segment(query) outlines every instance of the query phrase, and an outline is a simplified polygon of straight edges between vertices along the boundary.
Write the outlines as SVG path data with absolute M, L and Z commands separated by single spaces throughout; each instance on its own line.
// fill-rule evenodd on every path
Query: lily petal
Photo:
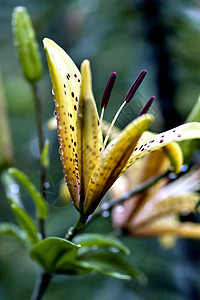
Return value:
M 144 141 L 138 143 L 137 146 L 134 151 L 123 170 L 122 173 L 134 163 L 135 161 L 149 153 L 165 146 L 171 143 L 176 141 L 178 142 L 183 140 L 187 140 L 200 138 L 200 123 L 196 122 L 191 122 L 193 123 L 188 123 L 177 127 L 168 131 L 156 135 L 152 138 L 150 138 L 143 140 Z
M 85 201 L 84 206 L 84 212 L 87 214 L 91 214 L 94 210 L 102 198 L 115 181 L 119 176 L 125 164 L 129 158 L 142 134 L 148 127 L 153 118 L 150 114 L 145 114 L 135 120 L 128 125 L 117 138 L 108 145 L 97 165 L 93 173 L 89 183 Z
M 135 232 L 131 233 L 135 236 L 140 236 L 140 237 L 144 236 L 148 236 L 151 237 L 167 235 L 178 236 L 185 238 L 200 238 L 200 225 L 189 222 L 182 223 L 177 220 L 178 221 L 170 223 L 168 222 L 162 222 L 166 219 L 163 218 L 163 219 L 159 221 L 155 221 L 155 222 L 146 226 L 138 228 Z
M 100 152 L 100 147 L 102 147 L 102 137 L 101 130 L 99 127 L 99 119 L 96 106 L 93 95 L 92 90 L 92 83 L 90 66 L 89 61 L 85 60 L 82 64 L 81 69 L 82 78 L 82 82 L 78 109 L 77 124 L 77 132 L 78 154 L 78 165 L 80 177 L 80 187 L 81 185 L 80 194 L 80 205 L 83 206 L 85 195 L 89 180 L 96 165 L 97 164 Z
M 175 174 L 178 174 L 180 171 L 181 167 L 183 163 L 183 156 L 181 148 L 176 142 L 173 142 L 163 147 L 162 149 L 167 156 L 170 161 L 172 167 Z
M 156 198 L 149 201 L 146 204 L 143 208 L 135 217 L 133 222 L 135 227 L 139 226 L 140 227 L 144 225 L 142 224 L 148 225 L 146 224 L 151 224 L 153 220 L 158 219 L 169 214 L 174 214 L 189 213 L 194 212 L 196 204 L 198 203 L 199 199 L 199 195 L 196 193 L 189 193 L 191 194 L 187 194 L 175 196 L 171 196 L 167 197 L 163 200 L 156 203 L 155 204 Z
M 80 90 L 80 86 L 81 76 L 79 71 L 74 63 L 64 50 L 51 40 L 46 38 L 43 40 L 48 64 L 53 87 L 53 92 L 55 95 L 55 102 L 56 112 L 59 143 L 60 145 L 60 152 L 63 168 L 64 175 L 75 206 L 78 206 L 78 188 L 79 184 L 78 165 L 76 160 L 77 150 L 77 126 L 76 128 L 77 116 L 78 101 Z

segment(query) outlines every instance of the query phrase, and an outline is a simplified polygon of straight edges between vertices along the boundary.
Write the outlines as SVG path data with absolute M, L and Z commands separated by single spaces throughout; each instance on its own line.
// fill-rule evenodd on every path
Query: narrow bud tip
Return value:
M 147 113 L 149 110 L 152 104 L 155 99 L 155 96 L 152 96 L 147 102 L 143 108 L 139 115 L 140 116 Z
M 147 71 L 145 70 L 141 71 L 140 73 L 132 85 L 127 94 L 124 100 L 124 101 L 128 102 L 127 103 L 131 101 L 131 100 L 135 94 L 137 90 L 141 84 L 147 73 Z
M 111 93 L 116 80 L 117 75 L 114 71 L 110 76 L 104 91 L 101 102 L 101 108 L 106 108 L 109 100 L 110 98 Z

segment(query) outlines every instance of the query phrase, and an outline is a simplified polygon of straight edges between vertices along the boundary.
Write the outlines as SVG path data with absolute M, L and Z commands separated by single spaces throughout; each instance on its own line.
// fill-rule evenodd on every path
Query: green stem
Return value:
M 65 239 L 69 240 L 67 241 L 72 241 L 72 240 L 76 235 L 78 233 L 84 228 L 85 224 L 87 221 L 88 218 L 89 217 L 85 216 L 80 215 L 79 219 L 78 219 L 76 224 L 68 230 L 67 235 L 66 233 Z
M 97 211 L 92 215 L 90 217 L 88 220 L 87 224 L 91 223 L 93 220 L 101 216 L 102 216 L 103 212 L 108 211 L 110 212 L 116 205 L 119 205 L 126 201 L 130 199 L 134 196 L 140 193 L 149 188 L 159 181 L 160 180 L 170 174 L 170 170 L 167 170 L 167 171 L 157 176 L 155 176 L 149 179 L 142 183 L 137 185 L 133 190 L 126 192 L 123 196 L 112 200 L 101 205 Z
M 38 279 L 35 286 L 33 293 L 31 297 L 31 300 L 41 300 L 49 284 L 52 277 L 53 276 L 49 273 L 45 272 L 44 271 Z
M 36 83 L 33 83 L 32 85 L 34 96 L 35 110 L 36 120 L 38 139 L 39 146 L 40 158 L 44 147 L 44 137 L 42 127 L 42 116 L 41 99 L 38 87 Z M 45 186 L 46 174 L 46 167 L 41 164 L 40 184 L 40 190 L 41 194 L 45 200 L 46 194 Z M 45 226 L 44 221 L 45 220 L 41 219 L 39 221 L 39 227 L 42 237 L 45 238 Z

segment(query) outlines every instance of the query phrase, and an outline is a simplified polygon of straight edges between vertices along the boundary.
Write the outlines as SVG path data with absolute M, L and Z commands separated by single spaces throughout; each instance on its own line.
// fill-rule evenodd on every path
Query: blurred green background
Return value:
M 164 0 L 86 0 L 68 1 L 58 0 L 54 1 L 42 0 L 28 1 L 0 0 L 0 64 L 8 110 L 14 154 L 14 165 L 26 173 L 37 186 L 39 186 L 39 171 L 38 148 L 32 90 L 22 75 L 12 40 L 11 23 L 11 15 L 15 6 L 26 6 L 32 19 L 41 51 L 44 69 L 42 78 L 39 83 L 42 101 L 43 116 L 45 137 L 50 140 L 50 159 L 51 163 L 48 173 L 49 188 L 47 197 L 51 209 L 51 213 L 47 226 L 48 235 L 62 236 L 77 217 L 77 213 L 71 204 L 67 206 L 60 201 L 58 191 L 62 176 L 61 162 L 59 158 L 56 132 L 47 130 L 46 122 L 53 116 L 54 106 L 51 91 L 51 85 L 41 39 L 48 36 L 62 46 L 79 66 L 83 59 L 87 58 L 91 61 L 94 93 L 98 107 L 108 76 L 114 71 L 118 73 L 117 82 L 104 117 L 110 121 L 124 98 L 130 86 L 140 71 L 145 69 L 149 72 L 135 98 L 120 115 L 116 125 L 123 127 L 130 121 L 135 118 L 151 95 L 155 95 L 157 100 L 151 109 L 156 119 L 151 129 L 159 131 L 178 125 L 184 120 L 196 101 L 200 91 L 200 1 Z M 151 300 L 163 299 L 170 300 L 200 299 L 200 241 L 178 240 L 176 246 L 170 250 L 164 250 L 155 239 L 135 239 L 124 236 L 123 241 L 133 250 L 129 260 L 148 276 L 148 283 L 144 288 L 134 281 L 126 282 L 94 274 L 75 277 L 71 276 L 57 276 L 52 282 L 44 299 L 59 299 L 118 300 L 122 299 Z M 39 271 L 38 267 L 29 258 L 27 251 L 19 241 L 0 236 L 0 299 L 7 300 L 29 299 Z M 11 211 L 2 186 L 1 190 L 0 207 L 0 221 L 16 222 Z M 95 221 L 94 226 L 88 226 L 88 231 L 109 232 L 113 230 L 109 218 L 103 218 Z M 22 197 L 28 211 L 33 215 L 33 206 L 26 192 L 21 188 Z

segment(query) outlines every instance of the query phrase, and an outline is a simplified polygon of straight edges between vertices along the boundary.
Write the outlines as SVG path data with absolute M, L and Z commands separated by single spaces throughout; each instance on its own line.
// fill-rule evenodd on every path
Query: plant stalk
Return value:
M 39 147 L 40 159 L 44 146 L 44 137 L 42 127 L 42 116 L 41 99 L 38 87 L 36 83 L 33 83 L 32 85 L 34 96 L 35 109 L 36 121 L 37 130 Z M 40 190 L 41 194 L 45 200 L 46 194 L 45 184 L 46 176 L 46 167 L 41 164 L 40 183 Z M 45 226 L 44 221 L 43 219 L 39 219 L 39 229 L 43 239 L 45 238 Z
M 80 216 L 75 225 L 69 229 L 66 235 L 65 234 L 65 239 L 69 240 L 67 241 L 72 241 L 72 240 L 84 227 L 87 221 L 88 217 L 89 216 L 85 216 L 81 215 Z
M 45 272 L 44 271 L 38 279 L 35 286 L 33 293 L 31 297 L 31 300 L 41 300 L 49 284 L 52 277 L 52 274 Z

